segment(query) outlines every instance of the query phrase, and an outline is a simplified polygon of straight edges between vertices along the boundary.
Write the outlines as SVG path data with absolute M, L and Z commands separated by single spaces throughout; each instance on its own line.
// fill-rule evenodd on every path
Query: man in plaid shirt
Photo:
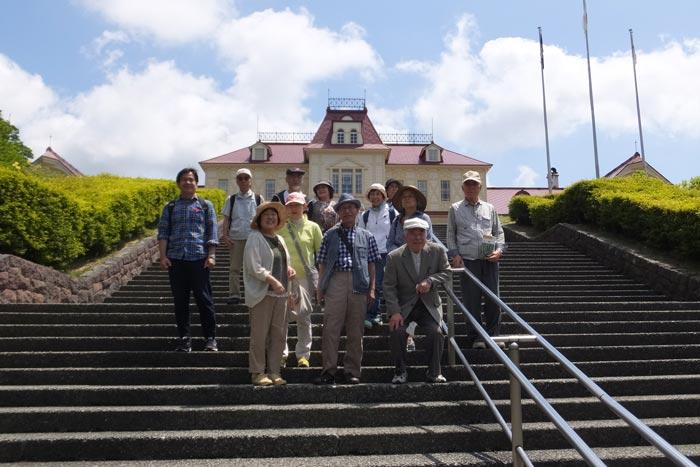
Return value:
M 177 351 L 191 352 L 190 314 L 189 309 L 190 291 L 194 294 L 199 311 L 202 330 L 205 340 L 205 351 L 218 351 L 215 336 L 216 323 L 210 279 L 210 271 L 215 265 L 215 252 L 217 244 L 217 227 L 215 210 L 211 202 L 197 197 L 196 192 L 198 177 L 196 169 L 186 167 L 177 174 L 176 181 L 180 191 L 180 197 L 166 205 L 162 213 L 158 227 L 158 242 L 161 268 L 168 270 L 171 288 L 174 300 L 175 312 L 179 336 Z
M 364 320 L 367 308 L 375 300 L 375 264 L 379 259 L 378 248 L 374 237 L 370 232 L 354 225 L 361 203 L 350 194 L 343 193 L 334 207 L 341 222 L 325 233 L 318 256 L 319 270 L 319 286 L 317 291 L 319 303 L 325 299 L 322 344 L 323 373 L 316 379 L 315 384 L 334 384 L 337 369 L 338 349 L 342 327 L 346 329 L 346 353 L 343 361 L 346 384 L 356 384 L 360 382 L 361 361 L 363 353 L 362 342 L 364 331 Z

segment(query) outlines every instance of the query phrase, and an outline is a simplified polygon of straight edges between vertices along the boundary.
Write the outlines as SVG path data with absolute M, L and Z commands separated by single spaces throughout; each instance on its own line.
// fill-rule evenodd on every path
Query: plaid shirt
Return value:
M 333 269 L 337 271 L 352 271 L 352 251 L 349 251 L 341 239 L 339 245 L 338 257 Z M 376 263 L 379 259 L 379 254 L 377 244 L 373 235 L 369 235 L 367 263 Z M 326 259 L 328 248 L 327 236 L 324 236 L 318 255 L 317 260 L 320 263 L 324 263 Z M 338 228 L 347 236 L 349 244 L 354 247 L 355 233 L 355 227 L 347 229 L 341 226 Z
M 163 211 L 158 226 L 158 240 L 167 240 L 167 249 L 166 256 L 171 259 L 192 261 L 204 259 L 208 253 L 208 245 L 218 245 L 217 227 L 215 210 L 211 202 L 207 200 L 200 200 L 196 195 L 191 199 L 178 198 L 172 210 L 172 218 L 170 218 L 170 209 L 167 204 Z M 208 219 L 205 219 L 205 210 L 202 203 L 208 203 Z

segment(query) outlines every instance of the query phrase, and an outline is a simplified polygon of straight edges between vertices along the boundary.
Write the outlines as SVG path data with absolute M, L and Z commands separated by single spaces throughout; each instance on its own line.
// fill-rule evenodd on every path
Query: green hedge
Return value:
M 510 203 L 510 216 L 517 222 L 525 224 L 530 223 L 541 229 L 546 229 L 560 222 L 593 224 L 611 232 L 618 233 L 659 249 L 671 251 L 692 258 L 700 259 L 700 193 L 696 190 L 685 189 L 640 174 L 622 178 L 590 180 L 579 182 L 568 188 L 551 202 L 538 200 L 534 197 L 516 197 Z
M 145 229 L 156 226 L 164 205 L 179 194 L 174 181 L 136 178 L 125 178 L 108 175 L 84 177 L 67 177 L 43 178 L 8 169 L 0 169 L 0 194 L 6 202 L 0 207 L 0 251 L 17 255 L 41 264 L 63 268 L 83 256 L 94 256 L 114 250 L 122 242 L 143 233 Z M 211 200 L 218 212 L 225 201 L 225 193 L 217 189 L 201 189 L 199 195 Z

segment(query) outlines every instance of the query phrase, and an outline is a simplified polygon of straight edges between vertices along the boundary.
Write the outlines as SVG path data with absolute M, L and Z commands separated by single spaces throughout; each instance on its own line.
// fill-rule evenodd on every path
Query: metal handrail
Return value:
M 531 335 L 535 337 L 537 342 L 590 392 L 626 423 L 677 465 L 693 467 L 694 463 L 620 404 L 562 354 L 515 312 L 492 291 L 481 282 L 472 272 L 465 268 L 455 268 L 451 271 L 462 272 L 480 288 L 487 298 L 497 303 L 506 314 Z M 480 336 L 525 388 L 535 401 L 545 412 L 560 430 L 581 454 L 584 455 L 578 446 L 579 442 L 586 447 L 585 452 L 590 452 L 596 459 L 595 465 L 602 462 L 541 395 L 514 364 L 507 358 L 504 353 L 468 311 L 449 287 L 444 287 L 450 297 L 460 308 Z M 553 419 L 550 409 L 564 425 L 560 428 L 558 422 Z M 538 397 L 542 400 L 544 406 L 537 401 Z M 569 438 L 568 433 L 575 435 Z M 589 457 L 583 456 L 587 461 Z

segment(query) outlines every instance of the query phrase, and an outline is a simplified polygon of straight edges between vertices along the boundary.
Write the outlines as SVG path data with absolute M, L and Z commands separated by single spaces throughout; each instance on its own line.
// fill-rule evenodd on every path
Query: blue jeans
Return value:
M 372 306 L 368 308 L 366 315 L 366 320 L 372 321 L 380 316 L 380 308 L 383 297 L 383 284 L 384 270 L 386 263 L 387 254 L 385 253 L 380 254 L 379 259 L 375 264 L 375 300 Z

